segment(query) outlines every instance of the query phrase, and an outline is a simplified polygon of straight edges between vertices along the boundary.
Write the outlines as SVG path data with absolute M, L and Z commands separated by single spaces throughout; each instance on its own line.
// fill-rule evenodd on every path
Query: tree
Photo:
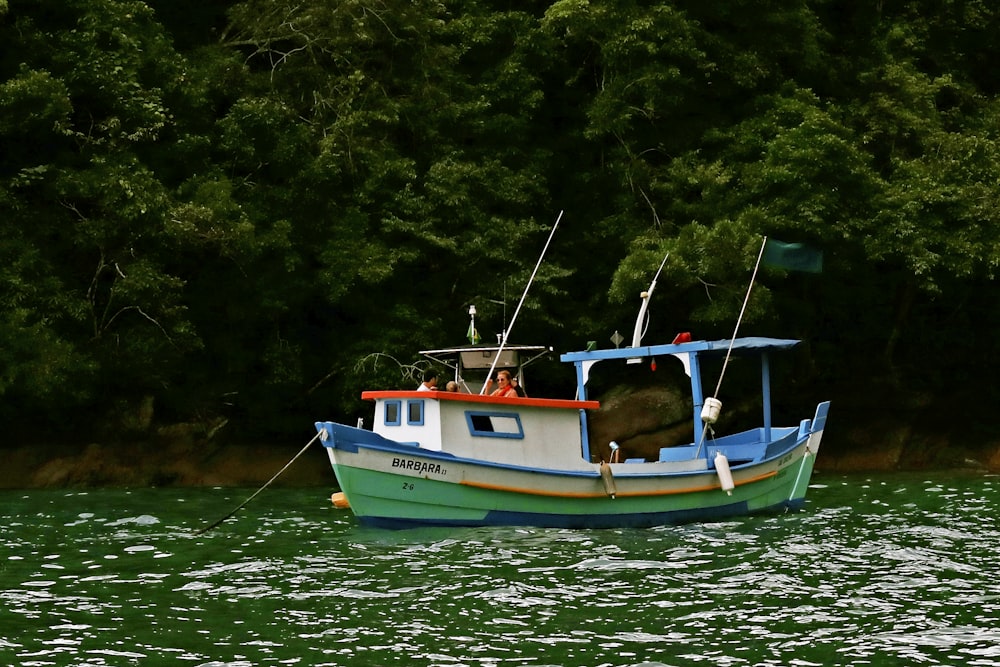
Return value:
M 0 126 L 6 150 L 0 161 L 0 190 L 7 212 L 0 229 L 5 246 L 17 251 L 21 259 L 8 265 L 4 300 L 15 308 L 5 312 L 4 330 L 9 349 L 20 351 L 8 361 L 6 395 L 20 397 L 16 407 L 31 415 L 56 401 L 89 410 L 92 420 L 101 421 L 132 397 L 155 393 L 182 380 L 185 355 L 202 345 L 184 304 L 185 277 L 171 270 L 179 233 L 171 225 L 172 194 L 158 176 L 157 145 L 173 121 L 165 98 L 183 86 L 184 68 L 149 8 L 142 2 L 13 3 L 1 30 L 8 48 L 0 62 L 5 120 Z
M 444 334 L 459 342 L 465 330 L 465 310 L 471 302 L 499 330 L 502 310 L 489 302 L 521 289 L 554 215 L 546 200 L 546 148 L 529 142 L 533 115 L 541 100 L 540 81 L 535 72 L 544 50 L 530 16 L 520 11 L 495 12 L 491 7 L 463 4 L 461 12 L 437 3 L 309 3 L 292 6 L 251 3 L 235 5 L 225 43 L 244 52 L 256 76 L 255 91 L 236 104 L 223 123 L 237 172 L 249 187 L 236 189 L 236 196 L 252 203 L 257 225 L 279 219 L 287 222 L 295 259 L 282 281 L 296 290 L 275 298 L 287 306 L 283 338 L 311 341 L 299 356 L 301 377 L 310 387 L 331 377 L 345 404 L 356 396 L 355 365 L 375 350 L 400 357 L 413 354 L 415 346 L 440 346 Z M 540 279 L 543 291 L 560 271 L 551 266 Z

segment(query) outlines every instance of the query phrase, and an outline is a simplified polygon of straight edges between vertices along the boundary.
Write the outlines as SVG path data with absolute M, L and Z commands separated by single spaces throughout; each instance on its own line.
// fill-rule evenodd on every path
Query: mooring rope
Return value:
M 325 432 L 321 430 L 290 460 L 276 474 L 254 493 L 228 514 L 206 527 L 196 532 L 197 536 L 205 533 L 219 525 L 234 515 L 250 502 L 273 482 L 283 473 Z

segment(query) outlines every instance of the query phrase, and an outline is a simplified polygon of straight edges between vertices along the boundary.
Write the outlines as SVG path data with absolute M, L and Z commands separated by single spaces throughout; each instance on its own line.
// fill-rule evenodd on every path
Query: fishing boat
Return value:
M 740 336 L 722 340 L 691 340 L 689 335 L 677 335 L 671 343 L 642 345 L 641 326 L 655 280 L 644 296 L 631 346 L 563 353 L 559 359 L 575 369 L 576 391 L 572 397 L 493 397 L 483 392 L 481 383 L 466 384 L 466 392 L 377 390 L 363 391 L 362 398 L 375 403 L 372 430 L 329 421 L 314 423 L 343 493 L 342 499 L 362 524 L 381 527 L 514 525 L 563 528 L 650 527 L 801 508 L 804 502 L 829 411 L 829 401 L 819 402 L 812 416 L 790 425 L 772 424 L 771 353 L 794 348 L 798 340 Z M 595 365 L 649 363 L 679 363 L 690 383 L 691 442 L 662 447 L 654 456 L 631 457 L 617 442 L 592 442 L 589 421 L 601 404 L 588 398 L 588 384 Z M 760 394 L 753 397 L 763 411 L 753 427 L 730 433 L 717 433 L 722 402 L 703 390 L 705 369 L 736 357 L 756 359 L 760 368 Z M 505 346 L 502 340 L 496 346 L 470 345 L 424 352 L 438 361 L 451 357 L 457 380 L 477 370 L 507 368 L 523 379 L 523 366 L 547 349 L 541 346 Z

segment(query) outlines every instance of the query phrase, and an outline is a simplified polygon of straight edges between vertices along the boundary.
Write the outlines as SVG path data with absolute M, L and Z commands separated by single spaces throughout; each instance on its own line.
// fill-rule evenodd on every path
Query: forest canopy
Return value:
M 702 1 L 560 0 L 551 3 L 423 0 L 193 2 L 188 0 L 0 0 L 0 347 L 0 413 L 16 437 L 130 438 L 169 423 L 227 424 L 231 434 L 301 436 L 315 419 L 363 415 L 362 388 L 416 386 L 420 349 L 463 343 L 472 304 L 480 331 L 490 337 L 507 326 L 556 218 L 564 216 L 510 336 L 567 352 L 630 330 L 640 294 L 665 259 L 646 336 L 667 342 L 681 329 L 720 339 L 732 334 L 764 236 L 823 250 L 821 275 L 761 269 L 740 332 L 804 339 L 793 376 L 809 386 L 952 394 L 952 386 L 995 402 L 997 273 L 1000 262 L 1000 76 L 1000 5 L 986 0 L 952 0 L 845 3 L 832 0 Z

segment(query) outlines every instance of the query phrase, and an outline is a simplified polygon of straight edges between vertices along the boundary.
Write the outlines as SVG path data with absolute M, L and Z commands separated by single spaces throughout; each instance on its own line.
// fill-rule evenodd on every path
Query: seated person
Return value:
M 438 373 L 432 369 L 428 369 L 424 374 L 424 381 L 418 386 L 417 391 L 436 391 L 437 389 Z
M 502 370 L 497 373 L 497 378 L 498 388 L 488 395 L 495 397 L 518 397 L 518 392 L 511 383 L 511 373 L 506 370 Z M 493 379 L 487 379 L 486 384 L 486 391 L 489 392 L 493 384 Z

